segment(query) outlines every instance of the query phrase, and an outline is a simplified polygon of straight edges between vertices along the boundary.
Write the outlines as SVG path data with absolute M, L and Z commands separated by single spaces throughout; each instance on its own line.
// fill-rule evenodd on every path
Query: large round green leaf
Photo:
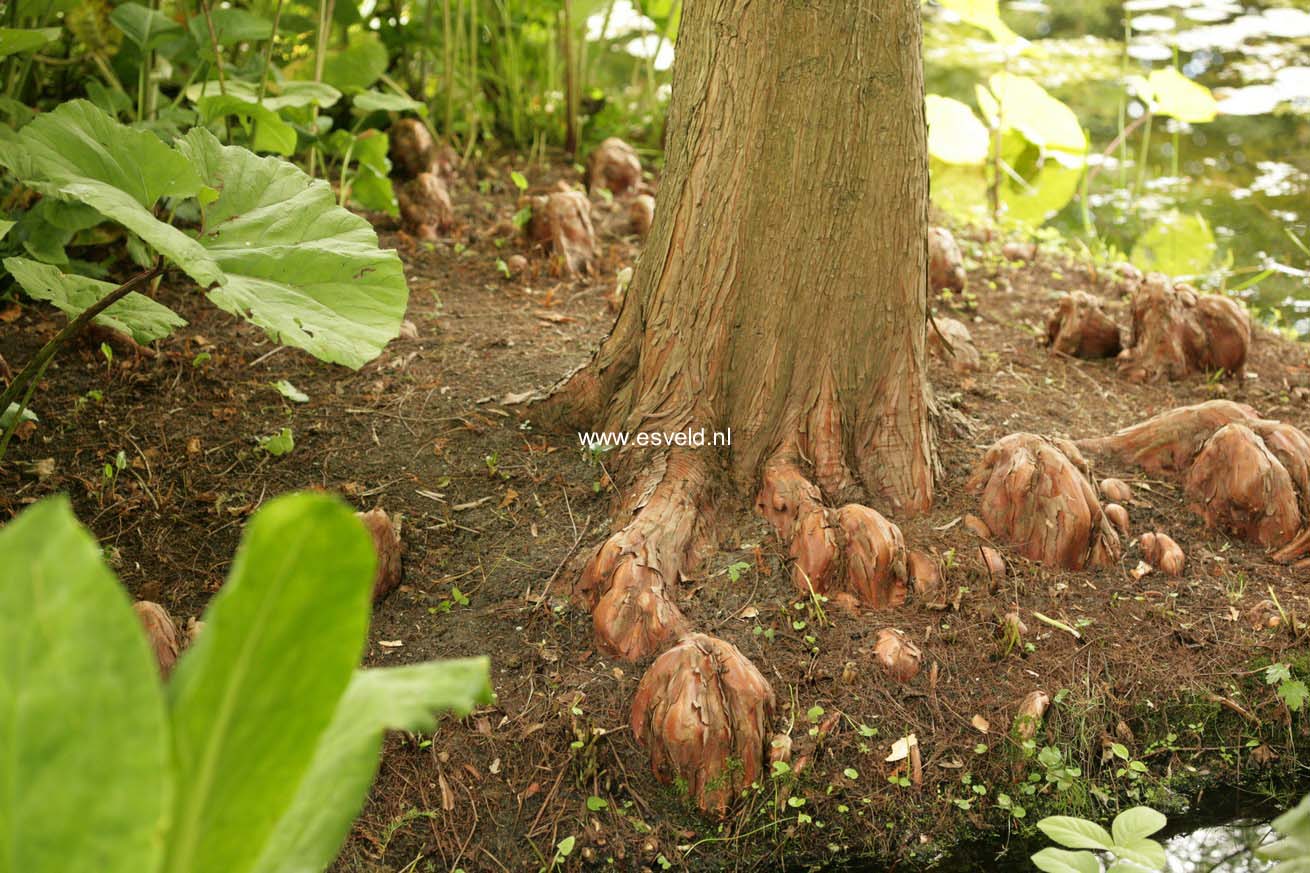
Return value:
M 49 301 L 72 319 L 114 290 L 117 285 L 74 274 L 65 274 L 55 267 L 22 258 L 5 258 L 4 265 L 27 294 L 34 299 Z M 94 319 L 96 323 L 130 335 L 139 343 L 148 343 L 169 335 L 187 322 L 171 309 L 137 292 L 132 292 L 110 306 Z
M 159 864 L 171 786 L 165 710 L 157 666 L 127 597 L 101 559 L 96 541 L 78 524 L 65 497 L 40 501 L 0 530 L 0 786 L 0 869 L 21 873 L 92 871 L 96 873 L 152 873 Z
M 376 234 L 367 221 L 338 206 L 330 187 L 283 160 L 259 157 L 242 148 L 224 146 L 204 128 L 190 130 L 177 147 L 198 169 L 203 183 L 219 192 L 218 199 L 206 206 L 199 243 L 221 268 L 226 281 L 208 292 L 215 304 L 265 328 L 283 343 L 299 347 L 324 360 L 358 368 L 379 354 L 387 342 L 398 335 L 409 293 L 397 253 L 378 249 Z
M 1175 210 L 1165 214 L 1134 243 L 1130 261 L 1145 271 L 1157 271 L 1174 276 L 1192 276 L 1204 273 L 1213 264 L 1218 248 L 1214 234 L 1205 218 L 1198 213 L 1185 213 Z
M 977 86 L 977 94 L 980 107 L 991 126 L 1015 130 L 1039 148 L 1068 152 L 1080 156 L 1086 151 L 1087 141 L 1085 133 L 1077 117 L 1068 106 L 1048 93 L 1040 84 L 1029 78 L 1000 71 L 989 78 L 988 87 Z

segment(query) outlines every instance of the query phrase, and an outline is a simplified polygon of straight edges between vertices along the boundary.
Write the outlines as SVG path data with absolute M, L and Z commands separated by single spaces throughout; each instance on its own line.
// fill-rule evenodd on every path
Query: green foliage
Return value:
M 226 584 L 205 613 L 205 629 L 164 687 L 137 618 L 89 536 L 62 498 L 45 499 L 0 529 L 0 545 L 9 575 L 0 590 L 0 632 L 8 642 L 0 656 L 0 680 L 13 693 L 0 711 L 0 741 L 7 752 L 9 791 L 0 794 L 0 847 L 15 869 L 35 873 L 74 870 L 193 873 L 313 873 L 330 865 L 372 783 L 383 733 L 389 729 L 432 730 L 437 711 L 465 712 L 490 699 L 487 661 L 482 659 L 357 671 L 366 633 L 374 560 L 369 537 L 348 507 L 327 495 L 306 493 L 273 499 L 251 519 Z M 94 730 L 86 730 L 86 714 L 94 712 Z
M 50 302 L 72 318 L 115 289 L 115 284 L 72 274 L 64 274 L 55 267 L 22 258 L 6 258 L 3 264 L 29 297 Z M 185 325 L 186 321 L 170 309 L 139 293 L 133 292 L 106 309 L 94 319 L 96 323 L 130 335 L 139 343 L 147 343 L 167 336 L 177 328 Z
M 1271 844 L 1261 847 L 1256 852 L 1257 857 L 1276 863 L 1269 873 L 1310 873 L 1310 794 L 1294 808 L 1272 821 L 1272 828 L 1282 838 Z
M 1094 822 L 1071 816 L 1056 816 L 1044 818 L 1036 826 L 1053 841 L 1070 849 L 1093 851 L 1069 851 L 1052 847 L 1041 850 L 1032 856 L 1033 865 L 1047 873 L 1099 873 L 1101 865 L 1093 850 L 1107 852 L 1116 859 L 1111 869 L 1117 873 L 1132 871 L 1162 871 L 1166 863 L 1165 847 L 1149 837 L 1165 827 L 1167 820 L 1164 815 L 1150 808 L 1140 806 L 1123 811 L 1114 819 L 1110 833 Z
M 275 457 L 283 456 L 292 452 L 295 446 L 292 430 L 288 427 L 284 427 L 277 433 L 272 435 L 260 437 L 258 443 L 260 449 Z
M 1310 697 L 1310 691 L 1304 681 L 1294 679 L 1289 665 L 1285 663 L 1273 663 L 1266 668 L 1265 678 L 1268 685 L 1276 686 L 1276 694 L 1284 703 L 1290 712 L 1300 712 L 1305 706 L 1306 702 Z
M 1193 276 L 1205 272 L 1212 264 L 1217 253 L 1217 245 L 1213 231 L 1204 217 L 1198 213 L 1185 214 L 1175 210 L 1168 213 L 1138 238 L 1131 254 L 1132 262 L 1145 271 L 1154 270 L 1177 276 Z
M 258 157 L 242 147 L 223 146 L 212 133 L 197 127 L 172 148 L 153 135 L 126 128 L 86 101 L 73 101 L 30 123 L 10 142 L 0 142 L 0 160 L 27 183 L 53 197 L 80 202 L 121 223 L 207 288 L 212 302 L 261 326 L 281 342 L 299 347 L 324 360 L 357 368 L 379 354 L 387 342 L 398 334 L 408 294 L 400 261 L 394 252 L 380 250 L 370 224 L 338 206 L 329 187 L 282 160 Z M 55 301 L 71 316 L 108 290 L 83 278 L 32 267 L 27 267 L 29 293 Z M 164 327 L 177 324 L 138 296 L 111 314 L 119 327 L 157 339 Z M 153 209 L 162 198 L 197 198 L 204 220 L 195 238 L 154 216 Z

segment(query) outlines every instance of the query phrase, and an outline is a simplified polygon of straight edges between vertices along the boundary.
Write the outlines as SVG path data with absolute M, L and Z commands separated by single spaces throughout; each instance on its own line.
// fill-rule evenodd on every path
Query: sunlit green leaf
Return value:
M 471 659 L 356 671 L 331 723 L 317 745 L 311 766 L 253 870 L 257 873 L 319 873 L 332 862 L 365 798 L 375 775 L 383 734 L 387 730 L 428 731 L 435 726 L 434 714 L 447 710 L 465 716 L 475 705 L 490 703 L 489 664 L 486 658 Z
M 178 790 L 165 867 L 166 873 L 242 873 L 251 869 L 310 771 L 317 748 L 333 719 L 364 647 L 375 558 L 369 538 L 349 507 L 325 494 L 302 493 L 273 499 L 250 519 L 227 581 L 205 611 L 205 630 L 177 665 L 169 686 Z
M 49 301 L 72 319 L 116 288 L 115 284 L 73 274 L 64 274 L 55 267 L 13 256 L 4 260 L 4 265 L 27 294 L 35 299 Z M 130 335 L 139 343 L 147 343 L 168 336 L 177 328 L 185 325 L 186 321 L 171 309 L 138 292 L 132 292 L 109 307 L 94 319 L 96 323 Z
M 1111 831 L 1114 842 L 1118 845 L 1126 845 L 1131 840 L 1148 837 L 1163 829 L 1168 822 L 1165 815 L 1149 807 L 1137 806 L 1119 813 L 1113 821 Z
M 1075 852 L 1051 847 L 1042 850 L 1031 856 L 1034 866 L 1046 873 L 1101 873 L 1101 865 L 1096 856 L 1086 851 Z
M 306 403 L 309 399 L 308 395 L 296 388 L 293 384 L 286 380 L 279 380 L 271 384 L 284 397 L 296 403 Z
M 986 88 L 980 85 L 977 89 L 979 105 L 990 125 L 1019 132 L 1030 142 L 1040 148 L 1066 152 L 1081 158 L 1087 147 L 1086 135 L 1076 115 L 1068 106 L 1048 93 L 1040 84 L 1029 78 L 1000 71 L 991 77 Z
M 1040 820 L 1037 824 L 1038 828 L 1052 840 L 1066 847 L 1077 849 L 1097 849 L 1110 850 L 1114 844 L 1112 837 L 1105 829 L 1096 823 L 1072 816 L 1052 816 Z
M 290 80 L 282 82 L 270 82 L 261 104 L 272 111 L 316 105 L 320 108 L 331 108 L 341 97 L 341 92 L 326 83 L 297 80 Z M 194 103 L 207 96 L 215 96 L 221 93 L 252 103 L 259 102 L 257 86 L 253 83 L 237 80 L 228 80 L 221 92 L 216 79 L 191 84 L 184 92 L 187 99 Z
M 77 522 L 65 497 L 42 500 L 0 528 L 3 582 L 0 586 L 0 742 L 4 785 L 0 800 L 0 866 L 14 873 L 53 873 L 57 871 L 95 871 L 99 873 L 148 873 L 158 866 L 172 788 L 164 701 L 157 666 L 125 593 L 101 559 L 98 544 Z
M 1023 46 L 1027 42 L 1004 23 L 999 14 L 998 0 L 938 0 L 939 5 L 959 16 L 962 21 L 987 31 L 992 38 L 1002 44 Z
M 1136 241 L 1131 254 L 1132 263 L 1145 271 L 1153 270 L 1175 276 L 1192 276 L 1204 273 L 1213 263 L 1218 250 L 1214 234 L 1205 218 L 1198 213 L 1184 213 L 1174 210 L 1163 216 Z
M 1189 123 L 1204 123 L 1214 120 L 1218 112 L 1218 105 L 1209 88 L 1189 79 L 1172 67 L 1151 71 L 1147 83 L 1153 104 L 1152 111 L 1159 115 L 1167 115 Z
M 983 163 L 989 154 L 990 134 L 968 105 L 954 99 L 929 93 L 925 99 L 925 104 L 928 129 L 928 149 L 931 156 L 946 163 L 970 165 Z
M 1132 862 L 1147 870 L 1159 871 L 1163 869 L 1166 863 L 1166 853 L 1163 845 L 1156 841 L 1142 837 L 1132 837 L 1124 841 L 1116 840 L 1116 844 L 1112 851 L 1118 858 Z
M 259 42 L 269 39 L 272 34 L 272 21 L 240 8 L 212 5 L 209 11 L 215 39 L 219 46 L 227 46 L 245 42 Z M 195 15 L 188 22 L 190 32 L 200 47 L 202 56 L 212 60 L 210 31 L 204 15 Z

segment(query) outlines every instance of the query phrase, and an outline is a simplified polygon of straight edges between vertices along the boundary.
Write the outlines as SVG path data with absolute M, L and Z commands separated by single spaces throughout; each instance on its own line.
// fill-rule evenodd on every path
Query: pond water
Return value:
M 1031 156 L 1006 179 L 1001 193 L 1011 215 L 1060 232 L 1099 251 L 1119 251 L 1135 260 L 1247 298 L 1267 318 L 1310 338 L 1310 4 L 1305 0 L 1047 0 L 1003 0 L 999 9 L 1004 23 L 1031 42 L 1023 53 L 1009 49 L 944 10 L 929 11 L 924 42 L 928 90 L 978 107 L 975 86 L 1000 70 L 1033 77 L 1072 109 L 1091 139 L 1085 168 Z M 1157 116 L 1146 122 L 1144 104 L 1124 86 L 1133 77 L 1172 67 L 1212 89 L 1222 112 L 1212 122 L 1188 124 Z M 955 168 L 934 161 L 934 198 L 956 211 L 990 213 L 986 191 Z M 1123 146 L 1106 149 L 1128 128 Z

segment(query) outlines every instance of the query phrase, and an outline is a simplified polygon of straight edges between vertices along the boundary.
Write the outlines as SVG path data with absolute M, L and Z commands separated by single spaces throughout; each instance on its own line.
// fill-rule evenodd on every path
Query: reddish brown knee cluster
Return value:
M 1119 356 L 1121 371 L 1132 381 L 1176 380 L 1193 373 L 1213 373 L 1220 370 L 1229 375 L 1243 372 L 1251 338 L 1250 316 L 1239 303 L 1220 295 L 1202 294 L 1186 284 L 1173 284 L 1161 274 L 1149 274 L 1134 294 L 1132 301 L 1132 343 Z
M 931 227 L 928 234 L 929 254 L 929 281 L 930 289 L 935 292 L 946 290 L 957 292 L 965 290 L 966 274 L 960 249 L 954 237 L 949 230 L 941 227 Z
M 641 680 L 631 710 L 631 726 L 635 739 L 649 750 L 655 775 L 667 784 L 677 779 L 685 783 L 688 793 L 702 810 L 722 816 L 741 791 L 759 778 L 765 745 L 774 714 L 775 700 L 772 688 L 750 661 L 728 642 L 703 634 L 690 634 L 659 656 Z
M 1291 562 L 1310 554 L 1310 437 L 1290 424 L 1261 418 L 1252 407 L 1229 401 L 1218 400 L 1170 410 L 1107 437 L 1081 441 L 1078 445 L 1090 451 L 1107 454 L 1156 474 L 1181 476 L 1189 506 L 1210 526 L 1272 550 L 1276 560 Z
M 1083 291 L 1076 290 L 1062 297 L 1056 309 L 1049 318 L 1047 328 L 1047 343 L 1054 352 L 1081 358 L 1103 358 L 1116 356 L 1121 351 L 1121 339 L 1118 325 L 1104 312 L 1099 299 Z
M 453 153 L 437 146 L 425 124 L 416 119 L 406 118 L 396 122 L 390 129 L 390 159 L 398 177 L 395 191 L 404 229 L 418 238 L 428 240 L 436 239 L 439 232 L 450 229 L 455 224 L 454 211 L 447 187 L 453 176 Z
M 560 273 L 573 274 L 592 271 L 596 257 L 594 228 L 591 220 L 589 200 L 582 191 L 565 189 L 526 199 L 532 210 L 532 217 L 526 227 L 529 240 L 536 247 L 549 250 L 555 256 L 554 265 Z
M 1053 440 L 1027 433 L 1015 433 L 1001 439 L 988 450 L 974 470 L 966 488 L 981 495 L 980 514 L 989 531 L 1010 544 L 1022 555 L 1047 566 L 1074 569 L 1111 564 L 1119 556 L 1119 538 L 1112 523 L 1106 516 L 1087 474 L 1086 464 L 1076 447 L 1064 440 Z

